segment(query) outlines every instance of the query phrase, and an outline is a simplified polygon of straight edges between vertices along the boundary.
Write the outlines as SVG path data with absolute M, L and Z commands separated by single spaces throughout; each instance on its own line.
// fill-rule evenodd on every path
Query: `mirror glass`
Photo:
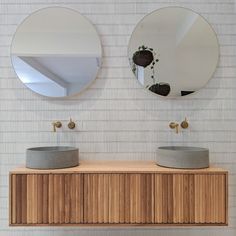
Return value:
M 203 17 L 189 9 L 178 7 L 166 7 L 155 11 L 144 17 L 135 28 L 130 39 L 128 50 L 128 55 L 131 68 L 137 79 L 143 87 L 156 94 L 164 96 L 173 97 L 184 96 L 192 93 L 204 87 L 213 74 L 217 66 L 219 54 L 219 48 L 216 34 L 210 25 Z
M 58 7 L 49 7 L 38 11 L 32 14 L 24 20 L 22 24 L 18 27 L 13 39 L 11 49 L 11 53 L 12 63 L 16 73 L 22 82 L 30 89 L 39 94 L 50 97 L 62 97 L 74 95 L 83 90 L 95 79 L 99 68 L 101 64 L 101 60 L 102 52 L 100 39 L 94 27 L 87 19 L 77 12 L 68 8 Z

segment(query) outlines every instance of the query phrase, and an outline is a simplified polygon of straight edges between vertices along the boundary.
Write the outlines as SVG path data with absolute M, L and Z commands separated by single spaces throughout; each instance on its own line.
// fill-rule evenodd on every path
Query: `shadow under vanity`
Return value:
M 228 172 L 223 169 L 209 165 L 209 152 L 207 148 L 176 146 L 159 147 L 157 151 L 157 163 L 150 161 L 78 161 L 78 148 L 58 146 L 59 147 L 41 147 L 28 149 L 26 167 L 20 167 L 10 171 L 10 208 L 9 225 L 14 226 L 138 226 L 144 227 L 163 226 L 228 226 Z M 153 12 L 144 17 L 136 27 L 130 39 L 128 50 L 128 55 L 131 69 L 139 83 L 159 100 L 161 96 L 176 97 L 188 95 L 204 87 L 214 72 L 218 62 L 219 54 L 219 48 L 216 35 L 209 23 L 198 14 L 188 9 L 177 7 L 166 7 Z M 86 89 L 94 80 L 101 65 L 102 51 L 100 39 L 93 25 L 79 13 L 71 9 L 59 7 L 50 7 L 38 11 L 29 16 L 18 28 L 13 39 L 11 51 L 12 63 L 17 75 L 26 86 L 35 92 L 42 95 L 55 98 L 72 96 Z M 169 127 L 178 133 L 180 128 L 187 129 L 189 125 L 186 118 L 180 125 L 175 122 L 170 122 Z M 59 120 L 53 123 L 53 132 L 63 126 Z M 71 119 L 67 127 L 74 130 L 75 124 Z

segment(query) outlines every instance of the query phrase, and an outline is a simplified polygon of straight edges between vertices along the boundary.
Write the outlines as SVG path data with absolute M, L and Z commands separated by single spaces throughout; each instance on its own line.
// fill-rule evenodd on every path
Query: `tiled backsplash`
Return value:
M 0 0 L 0 7 L 0 235 L 4 236 L 53 235 L 82 235 L 86 236 L 115 235 L 160 235 L 167 236 L 188 235 L 193 236 L 200 235 L 232 236 L 236 234 L 236 2 L 232 0 L 67 0 Z M 80 159 L 155 159 L 155 153 L 157 146 L 169 144 L 182 144 L 209 147 L 211 163 L 229 169 L 229 227 L 212 228 L 150 229 L 112 229 L 44 228 L 8 228 L 8 170 L 25 163 L 25 149 L 31 146 L 65 144 L 80 147 Z M 35 94 L 25 87 L 17 78 L 11 65 L 10 52 L 11 41 L 16 28 L 26 16 L 39 9 L 48 6 L 65 6 L 76 10 L 85 16 L 95 25 L 101 38 L 103 47 L 103 63 L 97 79 L 89 88 L 80 95 L 63 100 L 49 99 Z M 165 99 L 153 95 L 144 90 L 134 78 L 130 69 L 127 57 L 127 47 L 130 36 L 135 26 L 144 15 L 158 8 L 172 5 L 187 7 L 201 14 L 210 22 L 217 33 L 220 45 L 220 60 L 215 75 L 205 88 L 190 96 L 178 99 Z M 182 121 L 187 116 L 191 127 L 177 135 L 168 126 L 170 121 Z M 57 133 L 53 133 L 51 124 L 52 120 L 62 120 L 64 127 Z M 66 126 L 70 117 L 76 120 L 78 126 L 76 130 L 68 130 Z

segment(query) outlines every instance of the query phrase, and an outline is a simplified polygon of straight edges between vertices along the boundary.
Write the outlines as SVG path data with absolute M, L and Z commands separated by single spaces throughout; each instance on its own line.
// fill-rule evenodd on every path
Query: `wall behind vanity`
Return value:
M 0 0 L 0 7 L 0 235 L 8 236 L 55 235 L 82 235 L 86 236 L 119 235 L 157 235 L 169 236 L 188 235 L 192 236 L 199 235 L 232 236 L 236 234 L 236 0 L 99 0 L 20 0 Z M 80 159 L 155 159 L 155 151 L 157 146 L 171 144 L 180 145 L 184 144 L 205 147 L 209 147 L 211 163 L 229 169 L 229 227 L 167 229 L 113 229 L 45 228 L 8 228 L 8 173 L 10 169 L 25 163 L 25 149 L 33 146 L 56 145 L 56 144 L 76 146 L 80 148 Z M 103 64 L 97 79 L 89 88 L 80 95 L 66 99 L 47 99 L 32 92 L 28 89 L 18 80 L 12 67 L 10 57 L 10 47 L 13 35 L 17 27 L 27 15 L 35 11 L 48 6 L 65 6 L 77 10 L 91 21 L 97 29 L 103 45 Z M 173 5 L 187 7 L 201 14 L 210 22 L 217 33 L 220 46 L 220 61 L 214 77 L 205 88 L 194 94 L 180 99 L 163 99 L 146 92 L 133 77 L 127 57 L 127 47 L 130 36 L 135 26 L 144 15 L 158 8 Z M 170 121 L 182 121 L 185 116 L 189 119 L 190 128 L 177 135 L 167 127 Z M 52 133 L 52 128 L 51 124 L 53 120 L 62 120 L 64 127 L 56 133 Z M 76 120 L 78 126 L 77 130 L 69 131 L 66 126 L 70 117 Z

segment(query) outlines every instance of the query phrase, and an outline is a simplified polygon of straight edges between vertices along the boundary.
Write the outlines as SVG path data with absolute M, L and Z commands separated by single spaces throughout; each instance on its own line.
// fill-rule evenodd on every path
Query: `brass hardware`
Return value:
M 174 122 L 171 122 L 169 125 L 169 126 L 171 129 L 175 129 L 177 134 L 179 131 L 179 124 Z
M 75 122 L 74 123 L 70 117 L 70 120 L 68 124 L 68 128 L 70 129 L 74 129 L 76 125 Z
M 62 127 L 62 123 L 59 121 L 54 122 L 52 123 L 53 127 L 53 132 L 56 132 L 56 128 L 61 128 Z
M 187 118 L 185 118 L 185 120 L 181 122 L 181 127 L 184 129 L 188 128 L 189 124 L 187 120 Z

